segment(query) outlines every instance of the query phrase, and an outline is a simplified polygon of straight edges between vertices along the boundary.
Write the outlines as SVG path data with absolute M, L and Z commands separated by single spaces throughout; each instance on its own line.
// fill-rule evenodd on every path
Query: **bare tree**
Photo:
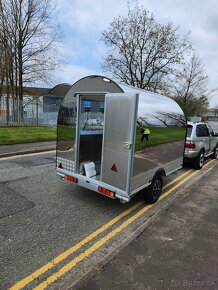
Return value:
M 59 38 L 59 29 L 52 17 L 54 9 L 52 5 L 52 1 L 46 0 L 0 0 L 0 28 L 1 32 L 4 31 L 4 38 L 5 50 L 10 51 L 11 61 L 10 66 L 8 69 L 8 75 L 10 75 L 10 80 L 13 84 L 12 85 L 18 106 L 19 120 L 23 120 L 23 88 L 24 84 L 28 84 L 39 81 L 48 82 L 49 78 L 49 73 L 58 65 L 58 61 L 55 52 L 57 42 Z
M 174 98 L 179 104 L 182 108 L 187 118 L 195 115 L 200 116 L 204 115 L 205 111 L 208 106 L 208 100 L 207 85 L 208 77 L 205 72 L 204 66 L 199 58 L 199 57 L 195 51 L 193 51 L 189 59 L 181 65 L 180 69 L 175 76 L 174 82 L 172 80 L 173 88 L 173 92 Z
M 11 84 L 11 80 L 12 69 L 11 68 L 13 67 L 12 63 L 13 55 L 12 57 L 11 43 L 11 39 L 8 34 L 8 29 L 6 20 L 2 16 L 2 4 L 0 0 L 0 97 L 1 95 L 0 101 L 2 104 L 2 100 L 6 95 L 6 118 L 7 124 L 9 121 L 10 112 L 9 109 L 10 89 L 11 85 L 12 85 L 13 88 L 13 84 Z
M 173 28 L 172 24 L 170 23 L 163 25 L 155 21 L 154 15 L 144 8 L 136 5 L 133 9 L 129 8 L 127 17 L 120 17 L 114 19 L 107 30 L 103 32 L 101 39 L 110 49 L 108 54 L 102 66 L 104 71 L 112 73 L 114 77 L 128 84 L 152 91 L 165 91 L 167 82 L 168 75 L 172 73 L 177 65 L 179 65 L 183 59 L 184 53 L 191 47 L 188 39 L 188 35 L 180 37 L 178 33 L 178 28 Z
M 179 125 L 181 127 L 186 127 L 186 119 L 185 119 L 183 114 L 170 113 L 162 112 L 158 112 L 152 116 L 158 120 L 158 121 L 162 122 L 164 126 L 169 127 L 176 124 L 177 126 Z

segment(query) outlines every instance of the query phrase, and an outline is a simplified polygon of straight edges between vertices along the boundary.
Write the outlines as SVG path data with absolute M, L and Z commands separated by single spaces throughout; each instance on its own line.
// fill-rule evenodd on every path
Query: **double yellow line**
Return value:
M 133 206 L 119 215 L 85 238 L 77 244 L 67 250 L 59 255 L 51 261 L 28 276 L 14 285 L 9 289 L 13 290 L 18 290 L 23 288 L 36 279 L 50 270 L 86 244 L 115 224 L 123 218 L 141 206 L 142 206 L 143 202 L 142 201 L 137 203 Z M 80 262 L 90 255 L 95 252 L 101 247 L 108 241 L 124 229 L 138 218 L 152 207 L 154 206 L 153 204 L 151 205 L 147 205 L 133 215 L 109 233 L 102 238 L 96 242 L 86 250 L 73 259 L 59 270 L 50 276 L 43 282 L 34 288 L 38 290 L 44 289 L 64 275 L 77 265 Z M 174 184 L 181 179 L 181 181 L 160 196 L 159 200 L 161 200 L 168 195 L 174 191 L 187 181 L 199 172 L 191 169 L 176 178 L 164 186 L 163 189 L 167 188 Z M 208 162 L 204 167 L 208 166 L 214 160 Z

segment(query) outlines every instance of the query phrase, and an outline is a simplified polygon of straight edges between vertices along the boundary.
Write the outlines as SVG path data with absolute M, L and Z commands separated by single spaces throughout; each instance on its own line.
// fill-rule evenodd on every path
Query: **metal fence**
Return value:
M 23 117 L 22 122 L 17 122 L 14 117 L 15 113 L 12 108 L 14 107 L 12 98 L 9 99 L 9 117 L 7 117 L 7 101 L 5 96 L 1 96 L 0 103 L 0 126 L 50 126 L 55 127 L 57 123 L 57 116 L 59 107 L 55 104 L 47 104 L 43 101 L 43 97 L 39 97 L 35 98 L 28 96 L 24 96 L 23 101 Z

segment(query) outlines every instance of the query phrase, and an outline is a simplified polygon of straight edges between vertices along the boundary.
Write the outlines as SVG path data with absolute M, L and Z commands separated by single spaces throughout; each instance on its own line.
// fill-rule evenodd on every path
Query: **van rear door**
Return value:
M 125 191 L 128 195 L 130 191 L 130 182 L 132 171 L 132 166 L 134 150 L 134 145 L 136 122 L 136 115 L 138 100 L 138 94 L 130 93 L 116 93 L 112 94 L 107 94 L 105 100 L 105 120 L 104 125 L 103 148 L 103 155 L 101 177 L 101 181 L 120 189 L 120 190 Z

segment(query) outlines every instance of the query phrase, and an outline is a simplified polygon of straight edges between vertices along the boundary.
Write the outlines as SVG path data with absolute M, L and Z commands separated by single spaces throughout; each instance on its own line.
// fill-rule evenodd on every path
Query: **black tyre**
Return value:
M 152 182 L 149 187 L 145 190 L 144 197 L 145 201 L 148 203 L 155 203 L 158 199 L 162 191 L 162 186 L 163 184 L 162 177 L 158 175 L 153 178 Z
M 201 150 L 195 160 L 193 166 L 194 164 L 194 168 L 199 169 L 201 169 L 202 168 L 204 164 L 205 156 L 204 150 Z
M 216 159 L 218 155 L 218 146 L 216 146 L 214 150 L 212 155 L 210 156 L 214 159 Z

